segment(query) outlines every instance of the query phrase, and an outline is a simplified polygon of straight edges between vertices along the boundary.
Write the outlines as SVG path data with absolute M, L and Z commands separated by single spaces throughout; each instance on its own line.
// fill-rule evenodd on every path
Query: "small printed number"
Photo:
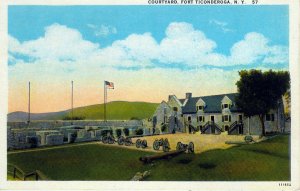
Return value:
M 258 0 L 252 0 L 252 4 L 258 4 Z
M 279 183 L 279 186 L 291 186 L 291 183 Z

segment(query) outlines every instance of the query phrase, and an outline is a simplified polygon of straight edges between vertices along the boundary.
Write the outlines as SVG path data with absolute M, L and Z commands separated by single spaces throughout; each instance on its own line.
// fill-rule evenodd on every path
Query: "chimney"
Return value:
M 192 93 L 186 93 L 186 99 L 190 99 L 192 97 Z
M 173 95 L 169 95 L 168 97 L 168 101 L 170 101 Z

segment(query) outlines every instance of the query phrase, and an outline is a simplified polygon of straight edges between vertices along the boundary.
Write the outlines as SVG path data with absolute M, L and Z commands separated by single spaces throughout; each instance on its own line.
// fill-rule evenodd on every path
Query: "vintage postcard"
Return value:
M 13 190 L 53 189 L 58 190 L 188 190 L 300 190 L 299 97 L 299 2 L 284 0 L 271 1 L 261 0 L 142 0 L 116 1 L 79 0 L 69 1 L 5 0 L 0 3 L 1 72 L 1 178 L 0 189 Z

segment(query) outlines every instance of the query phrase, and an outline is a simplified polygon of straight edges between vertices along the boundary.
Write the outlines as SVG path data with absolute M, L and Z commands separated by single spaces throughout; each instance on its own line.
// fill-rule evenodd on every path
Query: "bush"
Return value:
M 72 133 L 70 139 L 69 143 L 70 141 L 70 143 L 74 143 L 77 137 L 77 131 L 76 133 Z
M 125 135 L 125 136 L 129 136 L 129 129 L 128 128 L 124 128 L 123 131 Z
M 109 132 L 111 136 L 113 133 L 113 131 L 111 130 L 103 130 L 102 129 L 101 134 L 102 137 L 107 136 L 107 135 Z
M 143 129 L 138 129 L 134 132 L 136 132 L 136 135 L 143 135 Z
M 164 132 L 167 130 L 167 125 L 165 124 L 164 123 L 161 127 L 161 131 Z
M 117 129 L 116 132 L 117 137 L 120 137 L 122 134 L 122 130 L 121 129 Z
M 137 117 L 131 117 L 130 120 L 141 120 Z
M 65 120 L 83 120 L 86 118 L 83 116 L 73 116 L 73 118 L 70 116 L 66 116 L 62 119 Z

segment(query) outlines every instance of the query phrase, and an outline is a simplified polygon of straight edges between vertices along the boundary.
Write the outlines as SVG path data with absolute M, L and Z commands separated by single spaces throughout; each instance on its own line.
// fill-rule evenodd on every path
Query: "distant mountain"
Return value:
M 41 113 L 31 113 L 30 117 L 32 121 L 33 120 L 58 120 L 63 118 L 68 112 L 68 110 L 64 111 L 57 112 Z M 18 112 L 13 112 L 8 114 L 7 117 L 7 121 L 10 122 L 27 121 L 28 119 L 28 113 L 26 112 L 16 111 Z
M 106 107 L 107 111 L 107 120 L 122 120 L 139 119 L 143 119 L 151 117 L 154 113 L 156 109 L 159 104 L 158 103 L 138 102 L 116 101 L 107 103 Z M 85 119 L 96 119 L 101 120 L 104 116 L 104 104 L 95 104 L 97 105 L 83 106 L 85 107 L 74 108 L 73 115 L 75 117 L 82 117 Z M 71 110 L 67 110 L 65 111 L 45 113 L 31 113 L 31 120 L 59 120 L 67 117 L 71 117 Z M 16 121 L 28 121 L 28 112 L 12 112 L 7 115 L 9 122 Z

